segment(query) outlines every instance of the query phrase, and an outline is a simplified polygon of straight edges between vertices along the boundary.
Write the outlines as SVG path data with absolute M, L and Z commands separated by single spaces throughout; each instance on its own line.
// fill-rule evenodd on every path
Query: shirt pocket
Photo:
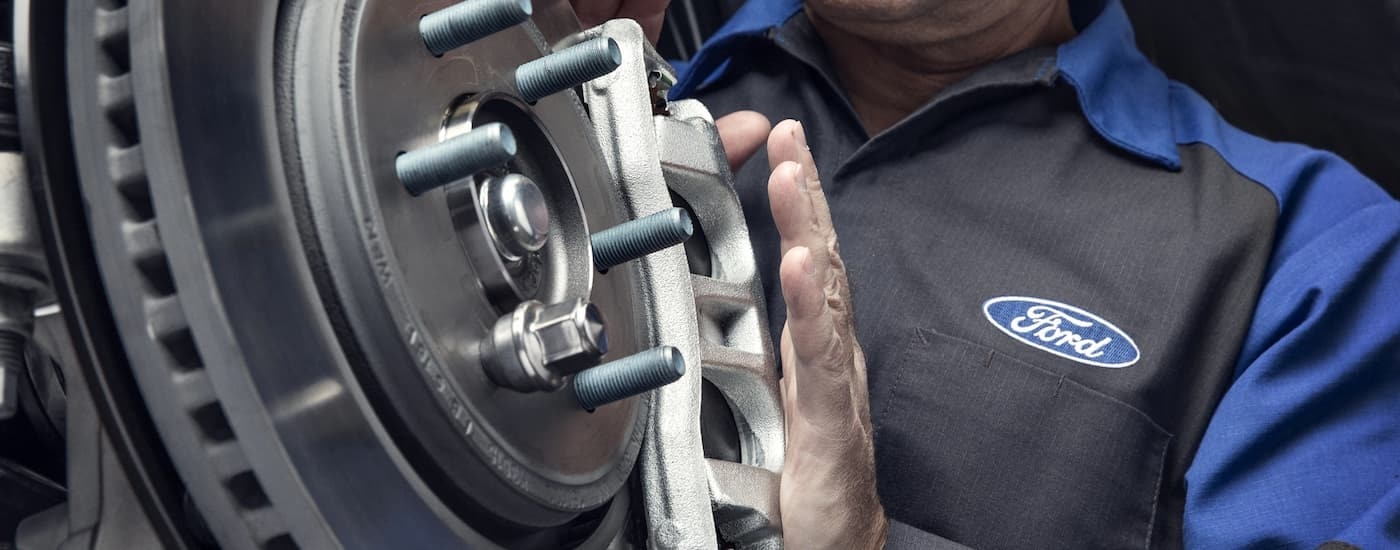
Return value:
M 889 517 L 974 548 L 1150 548 L 1165 453 L 1173 436 L 1134 407 L 1054 373 L 970 342 L 928 330 L 917 330 L 899 364 L 889 365 L 890 373 L 873 382 L 871 392 L 879 492 Z

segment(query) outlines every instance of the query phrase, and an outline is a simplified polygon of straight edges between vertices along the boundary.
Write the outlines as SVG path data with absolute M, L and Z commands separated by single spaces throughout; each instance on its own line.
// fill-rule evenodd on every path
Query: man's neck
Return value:
M 927 28 L 934 31 L 913 37 L 908 36 L 908 27 L 889 33 L 888 40 L 875 29 L 852 28 L 827 20 L 808 5 L 807 15 L 825 43 L 840 82 L 869 135 L 874 136 L 908 116 L 943 90 L 985 65 L 1007 56 L 1030 48 L 1060 44 L 1075 36 L 1066 2 L 1051 2 L 1033 11 L 1021 11 L 1000 16 L 991 21 L 979 22 L 961 29 L 929 21 Z

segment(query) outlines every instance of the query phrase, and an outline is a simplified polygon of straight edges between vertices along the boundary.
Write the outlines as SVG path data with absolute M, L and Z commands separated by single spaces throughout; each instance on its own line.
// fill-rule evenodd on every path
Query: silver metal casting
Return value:
M 781 545 L 781 525 L 776 511 L 778 476 L 784 460 L 783 416 L 761 285 L 741 209 L 731 185 L 727 162 L 710 114 L 698 101 L 669 102 L 654 112 L 653 97 L 664 97 L 666 90 L 652 87 L 675 81 L 674 71 L 655 53 L 635 21 L 616 20 L 582 33 L 579 40 L 607 36 L 617 41 L 624 55 L 621 68 L 582 87 L 603 155 L 634 218 L 673 208 L 669 193 L 677 193 L 691 208 L 708 244 L 712 268 L 704 275 L 691 273 L 684 252 L 678 247 L 663 249 L 626 265 L 644 280 L 639 313 L 652 320 L 651 346 L 676 346 L 690 367 L 679 381 L 653 392 L 654 406 L 639 463 L 651 545 L 658 548 L 715 548 L 717 527 L 727 544 L 742 548 L 773 548 Z M 700 438 L 701 377 L 717 386 L 735 413 L 742 451 L 742 462 L 716 464 L 703 458 Z M 747 483 L 751 490 L 736 490 Z

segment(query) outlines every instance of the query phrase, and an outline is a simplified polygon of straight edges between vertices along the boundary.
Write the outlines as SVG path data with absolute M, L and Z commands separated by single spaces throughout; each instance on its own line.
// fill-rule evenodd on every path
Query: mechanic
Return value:
M 1296 145 L 1270 142 L 1233 129 L 1193 90 L 1169 80 L 1136 49 L 1129 22 L 1120 3 L 1050 0 L 752 0 L 684 67 L 673 95 L 700 98 L 721 118 L 720 126 L 767 288 L 772 325 L 780 331 L 789 449 L 780 493 L 785 535 L 790 548 L 926 547 L 1018 548 L 1107 547 L 1400 547 L 1400 205 L 1338 157 Z M 574 0 L 584 23 L 633 16 L 656 39 L 666 0 Z

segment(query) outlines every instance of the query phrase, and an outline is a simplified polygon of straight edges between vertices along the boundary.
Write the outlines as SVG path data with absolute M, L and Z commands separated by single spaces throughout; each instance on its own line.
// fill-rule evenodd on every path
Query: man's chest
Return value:
M 1127 159 L 1102 144 L 1082 120 L 1044 109 L 1030 103 L 953 119 L 887 151 L 865 149 L 859 162 L 845 166 L 820 158 L 842 152 L 814 143 L 853 289 L 858 335 L 867 356 L 882 498 L 894 518 L 938 532 L 965 533 L 970 539 L 1041 544 L 1078 521 L 1113 518 L 1123 529 L 1102 531 L 1107 545 L 1148 536 L 1144 530 L 1169 530 L 1178 519 L 1182 476 L 1215 402 L 1230 378 L 1240 341 L 1248 327 L 1272 236 L 1273 204 L 1261 188 L 1237 178 L 1210 150 L 1184 148 L 1184 172 L 1171 173 Z M 765 278 L 775 332 L 784 317 L 776 275 L 779 243 L 767 212 L 766 167 L 760 159 L 740 172 L 738 185 Z M 1043 518 L 1010 540 L 990 530 L 1019 510 Z M 816 135 L 838 131 L 817 121 Z M 981 510 L 951 515 L 950 506 Z

